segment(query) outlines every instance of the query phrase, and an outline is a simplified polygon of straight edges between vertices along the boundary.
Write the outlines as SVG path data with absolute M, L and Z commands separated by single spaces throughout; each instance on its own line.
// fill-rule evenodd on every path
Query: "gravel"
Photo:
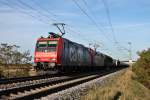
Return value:
M 67 76 L 63 76 L 61 77 L 57 77 L 42 79 L 30 81 L 21 82 L 17 83 L 8 84 L 4 84 L 0 85 L 0 91 L 13 88 L 17 88 L 27 86 L 34 85 L 38 84 L 45 83 L 57 80 L 59 80 L 67 78 Z
M 94 86 L 98 87 L 108 82 L 109 80 L 110 82 L 113 78 L 114 77 L 121 74 L 118 74 L 124 72 L 124 70 L 120 70 L 122 71 L 117 71 L 119 72 L 112 73 L 108 75 L 103 76 L 99 78 L 92 80 L 88 82 L 86 82 L 82 84 L 75 86 L 65 90 L 61 91 L 58 92 L 41 98 L 39 99 L 46 100 L 79 100 L 81 96 L 85 95 L 88 91 L 88 90 L 92 89 L 93 85 Z

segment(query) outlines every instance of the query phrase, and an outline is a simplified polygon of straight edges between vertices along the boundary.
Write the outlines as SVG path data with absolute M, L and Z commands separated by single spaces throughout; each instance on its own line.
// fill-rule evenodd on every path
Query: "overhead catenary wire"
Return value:
M 88 18 L 93 24 L 93 25 L 97 26 L 95 27 L 99 29 L 98 30 L 102 32 L 106 39 L 110 41 L 111 42 L 113 41 L 107 37 L 104 32 L 95 21 L 84 9 L 80 6 L 76 0 L 73 0 L 73 1 L 76 5 Z M 84 0 L 84 2 L 87 7 L 87 4 Z M 114 42 L 117 42 L 114 40 L 113 38 Z
M 90 8 L 88 4 L 86 1 L 87 0 L 82 0 L 87 9 L 93 17 L 94 18 L 97 20 L 95 15 L 91 9 L 90 10 L 91 6 Z M 102 30 L 105 28 L 102 24 L 101 22 L 97 22 L 98 24 L 99 26 L 100 24 L 100 27 L 104 28 Z
M 113 38 L 116 44 L 117 44 L 122 48 L 126 49 L 126 50 L 128 49 L 120 45 L 119 44 L 118 40 L 116 38 L 114 27 L 113 27 L 111 19 L 110 12 L 107 2 L 107 0 L 101 0 L 103 3 L 106 11 L 108 22 L 112 32 L 113 36 Z
M 108 21 L 111 31 L 113 38 L 113 40 L 115 44 L 120 46 L 119 43 L 116 38 L 115 33 L 111 20 L 109 9 L 107 3 L 103 0 L 104 5 L 106 12 Z M 82 0 L 87 9 L 92 15 L 92 17 L 93 15 L 95 19 L 96 18 L 93 13 L 89 6 L 88 7 L 88 2 L 87 4 L 86 0 Z M 103 23 L 100 23 L 101 27 L 103 27 L 104 28 L 102 24 Z M 125 48 L 125 47 L 124 46 L 124 48 Z
M 86 0 L 82 0 L 87 9 L 92 15 L 92 17 L 93 15 L 95 19 L 97 17 L 93 14 L 92 10 L 90 10 L 87 2 L 86 1 Z
M 38 10 L 35 9 L 36 9 L 30 6 L 31 6 L 23 2 L 20 0 L 16 0 L 23 5 L 33 10 L 35 10 L 40 13 Z M 82 36 L 78 32 L 75 32 L 74 30 L 71 30 L 73 32 L 79 35 L 79 36 Z M 53 21 L 57 21 L 56 19 L 53 19 L 51 18 L 51 20 L 53 20 Z M 44 9 L 45 12 L 45 9 L 43 7 L 40 7 L 41 9 Z M 51 13 L 49 11 L 46 10 L 47 13 Z M 50 18 L 50 17 L 47 16 L 45 15 L 46 17 Z M 88 39 L 86 39 L 84 38 L 84 40 L 86 40 L 87 41 Z M 35 3 L 35 2 L 34 2 Z M 39 5 L 38 5 L 39 6 Z M 54 15 L 54 14 L 53 14 Z M 56 17 L 56 16 L 55 16 Z M 70 29 L 69 30 L 70 30 Z
M 110 36 L 106 36 L 106 34 L 104 32 L 98 25 L 92 17 L 90 17 L 90 15 L 80 6 L 76 0 L 72 0 L 76 5 L 88 18 L 93 24 L 93 25 L 97 26 L 96 27 L 99 31 L 99 32 L 103 33 L 103 34 L 107 40 L 110 40 L 108 41 L 112 43 L 112 40 L 108 37 Z
M 30 1 L 37 6 L 48 14 L 54 16 L 52 17 L 56 20 L 58 20 L 57 17 L 57 15 L 51 11 L 46 9 L 46 8 L 40 5 L 37 1 L 33 0 Z M 61 19 L 61 23 L 63 21 L 65 21 Z
M 43 23 L 50 25 L 51 24 L 46 21 L 41 20 L 39 17 L 35 16 L 32 14 L 23 10 L 21 10 L 11 5 L 7 2 L 5 2 L 1 1 L 2 4 L 7 5 L 7 6 L 20 12 L 21 13 L 26 14 L 35 19 L 37 19 L 37 20 L 42 22 Z M 82 37 L 84 36 L 81 36 L 81 34 L 77 32 L 76 33 L 73 29 L 69 29 L 69 31 L 72 31 L 68 33 L 73 34 L 71 33 L 79 34 L 77 35 L 81 37 L 79 38 L 84 38 L 82 39 L 86 41 L 89 40 Z M 31 9 L 31 6 L 28 6 L 24 3 L 20 3 L 24 5 L 32 10 L 36 10 L 36 11 L 38 10 L 32 7 Z M 15 5 L 16 5 L 23 9 L 23 7 L 22 6 L 15 3 Z M 40 12 L 38 11 L 40 14 L 42 14 Z M 55 21 L 57 20 L 56 18 Z M 6 1 L 7 1 L 8 0 L 6 0 Z M 42 16 L 43 15 L 41 15 L 41 16 Z
M 19 12 L 23 14 L 25 14 L 33 18 L 34 19 L 38 20 L 39 21 L 45 24 L 50 24 L 48 22 L 46 22 L 40 18 L 38 17 L 33 15 L 33 14 L 31 14 L 23 10 L 19 9 L 17 7 L 13 6 L 10 3 L 8 3 L 8 0 L 4 0 L 7 1 L 7 2 L 4 2 L 4 1 L 0 1 L 1 4 L 8 6 L 10 8 L 17 10 Z M 9 2 L 10 2 L 10 1 Z
M 103 1 L 106 12 L 108 21 L 111 31 L 113 38 L 113 40 L 115 44 L 119 44 L 119 43 L 116 38 L 115 33 L 111 20 L 109 9 L 107 3 L 103 0 L 101 1 Z M 89 7 L 87 2 L 85 1 L 87 0 L 82 0 L 88 10 L 92 15 L 93 16 L 96 18 L 93 13 L 90 9 L 90 7 Z M 104 28 L 102 24 L 100 22 L 101 27 L 103 27 Z M 124 48 L 125 48 L 125 47 L 124 46 Z
M 82 0 L 84 4 L 85 5 L 87 10 L 90 12 L 91 16 L 94 16 L 92 17 L 96 19 L 96 17 L 92 10 L 90 8 L 87 2 L 85 1 L 87 0 Z M 105 28 L 101 22 L 97 20 L 98 22 L 97 26 L 98 25 L 101 25 L 99 26 L 103 28 L 102 30 L 104 31 L 102 32 L 108 33 L 103 30 L 104 29 L 105 29 Z M 101 43 L 100 41 L 99 43 Z M 98 42 L 98 41 L 97 40 L 97 42 Z
M 76 30 L 75 30 L 73 26 L 69 24 L 69 25 L 67 23 L 67 27 L 68 26 L 70 27 L 66 28 L 70 31 L 72 31 L 68 33 L 75 33 L 76 34 L 81 38 L 86 41 L 90 42 L 92 42 L 88 40 L 90 39 L 88 39 L 84 36 L 79 33 L 81 32 L 79 32 Z M 35 4 L 39 6 L 38 7 L 42 9 L 47 12 L 47 13 L 52 14 L 55 19 L 56 20 L 57 20 L 57 16 L 55 14 L 41 6 L 36 2 L 35 1 L 31 1 Z M 61 19 L 63 22 L 65 21 Z
M 19 5 L 15 3 L 15 6 L 11 5 L 9 5 L 11 4 L 7 2 L 3 2 L 3 4 L 7 5 L 7 6 L 16 10 L 24 14 L 26 14 L 34 18 L 34 19 L 38 19 L 40 21 L 44 23 L 49 24 L 48 22 L 44 21 L 38 17 L 33 15 L 33 14 L 30 13 L 25 11 L 26 10 L 20 9 L 19 10 L 16 6 L 16 5 L 22 8 L 24 7 L 20 6 L 23 5 L 28 8 L 29 8 L 34 11 L 36 11 L 36 9 L 32 7 L 29 5 L 28 5 L 25 3 L 21 1 L 21 2 L 22 3 L 18 2 L 22 5 Z M 79 34 L 81 33 L 74 32 L 76 34 L 77 34 L 81 37 L 83 37 Z M 84 38 L 85 42 L 86 41 L 89 40 Z M 38 13 L 42 14 L 41 13 L 41 12 L 38 11 Z M 73 31 L 72 29 L 70 33 L 72 33 Z M 16 0 L 19 1 L 21 0 Z M 6 0 L 6 1 L 7 1 L 8 0 Z M 42 15 L 41 14 L 41 16 L 42 16 Z M 47 15 L 47 17 L 48 17 L 48 16 Z
M 108 23 L 112 32 L 113 38 L 113 40 L 116 42 L 113 42 L 117 45 L 119 46 L 117 47 L 124 49 L 122 50 L 127 50 L 128 52 L 128 49 L 120 44 L 120 43 L 116 38 L 116 36 L 114 28 L 112 24 L 110 13 L 109 7 L 107 3 L 107 0 L 101 0 L 105 8 L 106 13 L 108 21 Z
M 83 14 L 87 16 L 87 17 L 98 30 L 107 40 L 111 41 L 111 39 L 107 36 L 106 35 L 104 32 L 99 26 L 93 18 L 80 6 L 76 0 L 72 0 L 77 7 L 81 10 Z
M 51 12 L 50 12 L 43 7 L 41 7 L 38 3 L 34 2 L 32 3 L 38 4 L 39 7 L 48 13 L 51 14 Z M 74 31 L 75 30 L 68 29 L 71 31 L 79 35 L 80 36 L 82 35 L 80 34 L 79 33 Z M 52 12 L 53 16 L 55 16 L 54 22 L 55 21 L 57 21 L 56 17 L 57 16 L 53 13 Z M 29 5 L 28 8 L 29 6 L 32 10 L 36 10 L 36 9 L 32 7 L 32 9 Z M 26 6 L 27 6 L 27 5 L 26 4 Z M 85 41 L 85 38 L 84 39 Z M 87 40 L 86 39 L 86 41 L 87 41 Z
M 103 3 L 106 11 L 108 22 L 112 32 L 113 36 L 113 38 L 116 44 L 118 41 L 116 39 L 114 28 L 112 24 L 112 21 L 111 20 L 109 8 L 107 4 L 106 0 L 102 0 Z
M 68 30 L 69 30 L 77 35 L 84 40 L 90 42 L 88 43 L 93 42 L 91 41 L 86 37 L 82 35 L 78 32 L 70 27 L 66 27 L 67 29 Z
M 43 16 L 53 21 L 53 22 L 57 21 L 55 19 L 51 18 L 45 14 L 39 11 L 28 4 L 23 2 L 22 0 L 17 0 L 19 3 L 29 8 L 34 11 L 36 11 L 36 12 L 41 14 Z
M 22 4 L 20 5 L 21 8 L 21 5 L 22 5 L 34 11 L 37 12 L 40 14 L 40 16 L 46 17 L 46 18 L 51 20 L 49 16 L 46 15 L 46 16 L 45 15 L 43 16 L 43 13 L 42 13 L 30 5 L 27 4 L 27 5 L 24 5 L 24 4 L 26 4 L 26 3 L 23 2 L 23 3 L 19 3 Z M 29 16 L 32 16 L 33 18 L 36 18 L 36 19 L 41 20 L 39 17 L 35 16 L 33 14 L 30 13 L 16 8 L 15 6 L 12 5 L 8 5 L 11 6 L 11 8 L 13 8 L 19 11 L 19 12 L 25 13 L 25 14 L 28 14 Z M 43 23 L 49 24 L 49 22 L 46 22 L 46 21 L 42 21 Z M 87 41 L 87 39 L 83 39 Z M 20 0 L 17 0 L 17 1 L 20 1 Z M 55 19 L 55 21 L 58 21 Z M 80 37 L 82 37 L 80 36 Z M 9 3 L 8 3 L 9 4 Z M 28 6 L 27 5 L 28 5 Z M 23 7 L 22 7 L 23 8 Z M 54 20 L 53 20 L 54 21 Z M 72 32 L 71 32 L 72 33 Z M 77 32 L 76 32 L 77 33 Z M 80 33 L 79 33 L 80 34 Z

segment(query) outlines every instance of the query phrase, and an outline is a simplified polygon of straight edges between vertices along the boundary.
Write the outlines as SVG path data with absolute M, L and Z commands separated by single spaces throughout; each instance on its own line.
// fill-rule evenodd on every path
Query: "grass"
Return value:
M 31 65 L 28 64 L 24 64 L 20 65 L 22 64 L 18 65 L 17 64 L 15 65 L 10 65 L 4 66 L 6 65 L 0 65 L 0 78 L 7 78 L 20 77 L 24 77 L 29 76 L 29 72 L 31 68 Z
M 124 73 L 119 76 L 117 76 L 113 79 L 108 82 L 108 83 L 103 85 L 99 87 L 93 87 L 93 89 L 92 89 L 85 95 L 81 97 L 81 100 L 150 100 L 150 90 L 146 88 L 141 84 L 135 80 L 134 79 L 135 75 L 130 69 L 128 70 Z

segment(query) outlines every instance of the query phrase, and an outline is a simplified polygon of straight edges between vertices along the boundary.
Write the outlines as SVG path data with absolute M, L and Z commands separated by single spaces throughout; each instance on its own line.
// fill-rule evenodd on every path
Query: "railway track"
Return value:
M 48 78 L 56 76 L 60 76 L 61 75 L 57 75 L 53 74 L 55 75 L 42 75 L 29 77 L 24 77 L 14 78 L 0 79 L 0 85 L 5 84 L 9 84 L 21 82 L 27 81 L 36 80 L 43 78 L 44 80 L 44 78 Z
M 113 70 L 112 72 L 112 70 L 108 72 L 96 72 L 87 74 L 71 76 L 65 76 L 52 78 L 48 78 L 44 80 L 45 79 L 38 81 L 40 80 L 36 81 L 38 80 L 34 81 L 30 81 L 29 83 L 31 84 L 26 84 L 18 86 L 10 87 L 11 88 L 1 89 L 0 92 L 0 98 L 3 99 L 32 99 L 39 98 L 43 96 L 47 96 L 46 95 L 54 93 L 65 89 L 76 85 L 81 84 L 88 81 L 92 80 L 105 75 L 116 71 L 118 70 Z

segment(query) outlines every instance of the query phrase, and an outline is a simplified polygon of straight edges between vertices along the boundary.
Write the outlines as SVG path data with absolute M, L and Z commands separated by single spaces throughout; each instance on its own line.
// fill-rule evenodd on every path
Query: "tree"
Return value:
M 7 64 L 9 63 L 11 59 L 10 60 L 11 56 L 12 52 L 11 53 L 12 46 L 7 45 L 9 44 L 3 43 L 5 44 L 1 44 L 0 49 L 0 53 L 1 57 L 0 55 L 1 61 L 2 63 Z
M 140 57 L 137 61 L 133 66 L 133 71 L 136 73 L 137 77 L 138 82 L 139 81 L 149 88 L 150 88 L 150 76 L 149 78 L 150 74 L 150 48 L 147 50 L 143 50 L 142 52 L 138 52 L 138 54 Z
M 28 63 L 32 60 L 32 56 L 30 56 L 30 51 L 28 50 L 24 52 L 23 51 L 23 56 L 22 63 Z
M 10 64 L 22 64 L 29 63 L 31 61 L 32 57 L 31 55 L 30 57 L 30 51 L 28 50 L 24 52 L 23 53 L 18 50 L 20 47 L 16 45 L 9 45 L 6 43 L 4 43 L 0 45 L 0 62 L 3 64 L 7 64 L 5 65 Z

